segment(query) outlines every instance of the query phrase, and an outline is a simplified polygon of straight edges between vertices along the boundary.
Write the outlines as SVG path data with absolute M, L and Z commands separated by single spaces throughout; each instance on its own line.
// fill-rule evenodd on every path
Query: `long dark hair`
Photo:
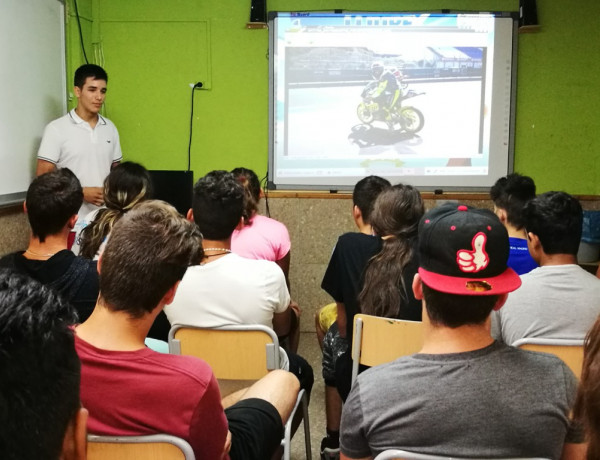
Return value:
M 93 259 L 104 240 L 110 232 L 114 224 L 129 210 L 138 203 L 149 198 L 151 194 L 151 181 L 149 173 L 142 165 L 132 162 L 124 162 L 115 167 L 104 181 L 104 198 L 106 207 L 99 210 L 93 221 L 82 230 L 80 255 L 86 258 Z
M 583 367 L 573 414 L 576 421 L 582 421 L 584 425 L 588 442 L 587 459 L 591 460 L 600 458 L 600 316 L 588 333 L 585 342 Z
M 260 198 L 260 180 L 254 171 L 243 167 L 239 167 L 232 170 L 231 173 L 235 176 L 236 180 L 244 186 L 245 195 L 244 204 L 244 211 L 243 215 L 244 221 L 244 225 L 249 225 L 252 218 L 258 211 L 258 205 Z
M 375 233 L 383 238 L 383 243 L 381 251 L 370 259 L 365 270 L 363 286 L 358 298 L 361 311 L 368 314 L 386 317 L 398 317 L 402 305 L 408 301 L 408 290 L 413 287 L 404 284 L 403 275 L 405 268 L 410 262 L 413 256 L 413 250 L 414 240 L 417 235 L 419 221 L 424 212 L 424 208 L 421 196 L 417 189 L 409 185 L 398 184 L 380 193 L 376 201 L 371 216 L 371 224 Z

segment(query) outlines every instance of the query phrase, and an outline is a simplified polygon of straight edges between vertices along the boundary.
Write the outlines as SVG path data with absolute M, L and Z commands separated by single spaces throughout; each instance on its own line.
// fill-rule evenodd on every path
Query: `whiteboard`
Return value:
M 66 113 L 66 76 L 64 20 L 64 3 L 58 0 L 0 0 L 0 206 L 23 201 L 27 189 L 34 175 L 37 152 L 45 125 L 50 121 Z

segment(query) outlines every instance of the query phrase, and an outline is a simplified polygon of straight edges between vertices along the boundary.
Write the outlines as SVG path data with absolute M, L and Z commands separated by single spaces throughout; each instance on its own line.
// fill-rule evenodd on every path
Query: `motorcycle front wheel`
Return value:
M 358 105 L 357 110 L 357 115 L 359 120 L 363 123 L 367 124 L 371 124 L 374 120 L 374 115 L 372 111 L 368 108 L 364 102 Z
M 424 117 L 422 113 L 417 109 L 413 107 L 405 107 L 400 110 L 400 123 L 403 130 L 409 133 L 413 134 L 419 132 L 423 128 L 424 124 Z

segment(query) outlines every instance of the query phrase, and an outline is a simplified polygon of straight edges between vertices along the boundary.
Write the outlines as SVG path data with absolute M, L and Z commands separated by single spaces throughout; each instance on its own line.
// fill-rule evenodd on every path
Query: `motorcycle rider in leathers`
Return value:
M 378 62 L 374 62 L 371 67 L 373 77 L 379 82 L 378 86 L 372 91 L 371 96 L 374 101 L 378 103 L 380 108 L 384 110 L 386 115 L 385 120 L 390 122 L 392 109 L 398 100 L 401 92 L 395 76 L 389 71 L 384 69 L 383 63 Z

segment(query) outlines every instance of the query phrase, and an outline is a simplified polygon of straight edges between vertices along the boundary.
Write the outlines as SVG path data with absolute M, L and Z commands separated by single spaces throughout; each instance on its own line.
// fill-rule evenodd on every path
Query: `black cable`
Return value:
M 192 136 L 193 122 L 194 100 L 194 93 L 195 87 L 192 87 L 191 92 L 191 107 L 190 122 L 189 135 L 188 154 L 187 171 L 191 171 L 191 152 Z
M 197 82 L 192 86 L 191 95 L 191 103 L 190 126 L 189 133 L 188 156 L 188 162 L 187 171 L 191 171 L 191 150 L 192 138 L 193 122 L 194 100 L 194 91 L 203 87 L 203 82 Z
M 78 9 L 77 0 L 73 0 L 74 2 L 75 9 L 78 26 L 80 40 L 81 46 L 86 64 L 90 64 L 87 57 L 83 40 L 81 23 Z
M 268 170 L 266 174 L 260 181 L 261 187 L 263 191 L 263 195 L 265 200 L 265 208 L 267 217 L 271 217 L 268 199 L 268 185 L 267 181 L 268 177 Z

